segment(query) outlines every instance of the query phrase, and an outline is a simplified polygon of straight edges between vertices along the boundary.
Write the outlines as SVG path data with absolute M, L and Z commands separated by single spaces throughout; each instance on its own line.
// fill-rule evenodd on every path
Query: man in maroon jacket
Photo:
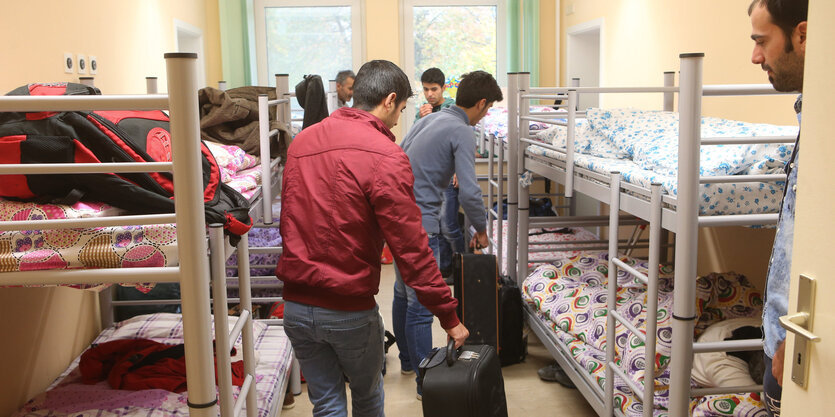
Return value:
M 353 417 L 383 416 L 383 327 L 374 296 L 378 291 L 380 276 L 380 255 L 384 239 L 389 245 L 406 284 L 414 288 L 421 303 L 439 318 L 441 325 L 459 347 L 469 334 L 455 313 L 456 302 L 442 278 L 421 223 L 421 215 L 413 194 L 414 179 L 408 158 L 396 143 L 390 128 L 396 125 L 407 100 L 412 94 L 408 79 L 399 67 L 388 61 L 376 60 L 364 64 L 357 74 L 354 85 L 354 108 L 338 108 L 331 116 L 301 132 L 289 147 L 283 180 L 281 226 L 284 249 L 275 274 L 284 282 L 285 315 L 284 325 L 308 385 L 309 398 L 314 405 L 313 416 L 346 415 L 347 405 L 343 373 L 351 384 Z

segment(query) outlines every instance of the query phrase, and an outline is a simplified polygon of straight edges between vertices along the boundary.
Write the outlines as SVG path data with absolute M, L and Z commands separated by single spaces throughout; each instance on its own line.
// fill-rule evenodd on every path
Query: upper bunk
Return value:
M 566 198 L 578 192 L 607 204 L 611 201 L 614 173 L 620 174 L 616 178 L 621 210 L 648 221 L 650 217 L 652 184 L 661 184 L 663 209 L 662 226 L 676 233 L 685 221 L 693 221 L 698 226 L 765 225 L 776 223 L 783 180 L 782 163 L 790 157 L 797 130 L 793 128 L 749 124 L 702 117 L 701 98 L 707 96 L 723 96 L 779 94 L 769 85 L 703 85 L 701 76 L 702 54 L 682 54 L 680 87 L 672 86 L 673 73 L 666 73 L 666 86 L 642 88 L 634 87 L 604 88 L 600 87 L 534 88 L 529 86 L 529 73 L 509 74 L 511 108 L 510 128 L 509 171 L 520 175 L 528 170 L 564 185 Z M 627 94 L 632 93 L 664 93 L 666 111 L 652 112 L 592 109 L 582 112 L 575 110 L 579 94 Z M 546 119 L 539 115 L 530 115 L 525 104 L 533 100 L 551 99 L 557 94 L 564 94 L 569 98 L 565 117 Z M 547 122 L 564 125 L 562 134 L 536 138 L 526 126 L 526 121 Z M 639 144 L 589 139 L 590 134 L 606 140 L 615 137 L 629 140 L 641 137 Z M 602 135 L 586 128 L 596 122 L 609 131 Z M 678 93 L 678 113 L 671 113 L 675 93 Z M 639 163 L 631 158 L 640 151 Z M 635 117 L 617 119 L 622 114 Z M 666 134 L 658 134 L 663 129 L 668 129 Z

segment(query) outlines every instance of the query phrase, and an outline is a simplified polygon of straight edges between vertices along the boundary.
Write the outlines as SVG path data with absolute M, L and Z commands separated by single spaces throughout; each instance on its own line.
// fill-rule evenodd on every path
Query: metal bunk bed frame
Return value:
M 759 339 L 695 344 L 693 338 L 696 310 L 695 305 L 698 226 L 776 224 L 777 214 L 761 214 L 710 216 L 699 215 L 699 184 L 785 180 L 785 175 L 756 175 L 725 177 L 699 177 L 700 146 L 723 144 L 792 143 L 793 137 L 723 138 L 702 138 L 700 130 L 702 96 L 719 96 L 777 94 L 769 85 L 744 85 L 702 86 L 702 53 L 680 54 L 681 64 L 680 87 L 673 87 L 673 73 L 665 73 L 665 86 L 650 88 L 530 88 L 528 73 L 510 74 L 509 160 L 511 179 L 526 169 L 565 185 L 567 198 L 571 198 L 575 190 L 610 205 L 609 224 L 609 276 L 615 276 L 620 268 L 647 284 L 647 311 L 657 311 L 658 269 L 650 267 L 648 276 L 642 275 L 617 259 L 617 231 L 623 211 L 650 222 L 650 244 L 649 265 L 658 265 L 663 244 L 662 231 L 676 232 L 672 351 L 669 416 L 688 416 L 690 397 L 702 395 L 761 391 L 762 386 L 724 387 L 705 389 L 690 389 L 690 378 L 694 353 L 723 351 L 761 350 L 763 342 Z M 664 110 L 672 110 L 673 93 L 679 92 L 679 163 L 677 196 L 662 195 L 660 184 L 653 184 L 649 189 L 621 182 L 619 173 L 613 171 L 609 177 L 573 165 L 575 107 L 579 93 L 640 93 L 664 93 Z M 614 362 L 614 349 L 606 349 L 606 384 L 603 393 L 589 374 L 572 359 L 566 346 L 537 317 L 538 313 L 525 306 L 531 327 L 577 386 L 598 414 L 602 416 L 623 415 L 613 404 L 614 376 L 623 379 L 643 404 L 653 404 L 655 391 L 635 384 Z M 542 94 L 568 94 L 568 138 L 565 151 L 529 139 L 528 124 L 519 121 L 538 120 L 529 116 L 525 100 L 547 98 Z M 509 232 L 510 252 L 509 269 L 520 286 L 527 274 L 527 233 L 516 233 L 528 227 L 528 189 L 522 185 L 510 189 L 508 202 L 512 229 L 515 222 L 519 229 Z M 607 340 L 613 341 L 616 320 L 645 342 L 646 358 L 655 357 L 655 320 L 647 320 L 646 336 L 617 314 L 615 306 L 617 285 L 608 285 Z M 526 150 L 529 143 L 566 153 L 566 162 L 536 156 Z M 654 361 L 647 361 L 646 375 L 655 375 Z M 643 407 L 643 416 L 653 416 L 654 407 Z
M 50 284 L 78 284 L 140 282 L 179 282 L 181 286 L 181 299 L 187 373 L 189 415 L 201 417 L 216 416 L 218 412 L 218 396 L 216 392 L 212 335 L 210 330 L 209 283 L 205 278 L 222 272 L 226 253 L 222 225 L 209 224 L 209 240 L 206 239 L 206 226 L 203 205 L 199 118 L 196 91 L 197 55 L 193 53 L 165 53 L 168 81 L 168 95 L 51 96 L 21 96 L 0 98 L 0 111 L 29 112 L 36 111 L 121 110 L 169 110 L 172 141 L 172 162 L 140 163 L 50 164 L 12 164 L 0 166 L 0 174 L 58 174 L 104 172 L 173 172 L 176 194 L 174 214 L 138 215 L 98 218 L 0 222 L 0 231 L 46 228 L 63 229 L 85 227 L 177 223 L 179 266 L 113 269 L 59 270 L 9 272 L 3 273 L 5 285 Z M 250 417 L 257 411 L 256 402 L 251 305 L 243 296 L 245 310 L 230 334 L 227 320 L 216 320 L 216 338 L 218 346 L 226 347 L 241 334 L 243 338 L 246 377 L 237 401 L 233 400 L 229 349 L 217 349 L 219 404 L 221 416 L 239 415 L 245 401 Z M 215 287 L 215 309 L 226 315 L 225 280 L 213 279 Z M 206 253 L 212 253 L 210 263 Z

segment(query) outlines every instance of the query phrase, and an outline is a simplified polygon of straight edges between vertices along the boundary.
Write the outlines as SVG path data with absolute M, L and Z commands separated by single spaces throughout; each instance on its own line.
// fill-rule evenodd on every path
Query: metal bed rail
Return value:
M 198 107 L 196 92 L 197 55 L 190 53 L 166 53 L 165 57 L 168 80 L 168 95 L 122 96 L 78 96 L 0 97 L 0 111 L 26 112 L 43 111 L 123 110 L 128 109 L 154 110 L 168 109 L 171 116 L 170 125 L 174 179 L 176 192 L 175 215 L 181 262 L 178 268 L 137 268 L 133 271 L 111 270 L 86 270 L 40 271 L 36 273 L 5 273 L 4 277 L 24 277 L 31 280 L 26 283 L 88 283 L 93 277 L 100 282 L 114 282 L 103 275 L 110 274 L 132 281 L 180 281 L 183 291 L 183 325 L 185 329 L 185 354 L 190 416 L 209 417 L 217 414 L 213 357 L 209 323 L 208 282 L 203 278 L 208 276 L 209 266 L 205 256 L 208 250 L 205 234 L 205 216 L 203 208 L 201 158 Z M 21 228 L 32 227 L 25 222 L 19 222 Z

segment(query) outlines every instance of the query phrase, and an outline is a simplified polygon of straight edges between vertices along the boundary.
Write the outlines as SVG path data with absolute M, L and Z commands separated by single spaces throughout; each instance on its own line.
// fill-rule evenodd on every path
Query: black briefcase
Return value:
M 454 349 L 454 342 L 450 341 L 447 347 L 434 349 L 420 364 L 423 416 L 428 417 L 508 417 L 506 398 L 501 368 L 495 349 L 488 345 L 466 345 L 458 350 Z
M 521 292 L 512 280 L 506 277 L 499 279 L 496 259 L 494 255 L 480 254 L 455 254 L 453 267 L 454 295 L 459 302 L 457 314 L 470 333 L 466 343 L 472 345 L 485 344 L 496 348 L 502 367 L 523 361 L 527 353 L 527 342 L 523 335 L 523 316 Z

